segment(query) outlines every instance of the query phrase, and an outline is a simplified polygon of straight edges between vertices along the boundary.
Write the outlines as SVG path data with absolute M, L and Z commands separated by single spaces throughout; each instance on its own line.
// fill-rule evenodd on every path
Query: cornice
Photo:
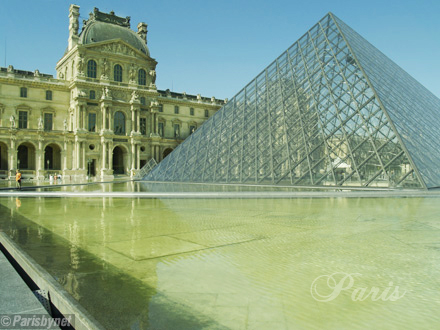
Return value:
M 203 102 L 194 101 L 186 99 L 180 99 L 165 97 L 160 96 L 156 99 L 162 104 L 185 105 L 187 106 L 196 107 L 201 108 L 199 107 L 215 109 L 219 109 L 223 106 L 222 105 Z
M 37 78 L 31 79 L 13 77 L 7 76 L 0 76 L 0 83 L 7 85 L 26 86 L 24 87 L 42 88 L 54 90 L 63 90 L 67 92 L 69 91 L 68 86 L 64 80 L 60 80 L 53 78 L 50 81 L 42 79 L 37 81 Z

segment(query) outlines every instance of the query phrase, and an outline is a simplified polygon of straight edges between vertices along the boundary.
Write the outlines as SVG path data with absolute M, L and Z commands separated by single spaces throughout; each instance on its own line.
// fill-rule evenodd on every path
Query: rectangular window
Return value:
M 142 118 L 141 116 L 140 121 L 140 131 L 142 135 L 146 135 L 146 118 Z
M 52 129 L 53 119 L 52 121 L 53 115 L 50 113 L 45 113 L 44 116 L 44 131 L 51 131 Z
M 180 138 L 180 125 L 178 124 L 174 124 L 174 137 L 176 138 Z
M 194 108 L 190 108 L 190 115 L 193 116 L 194 116 Z
M 89 113 L 88 120 L 88 131 L 91 132 L 96 132 L 96 113 Z
M 96 95 L 94 90 L 90 90 L 89 97 L 89 98 L 93 100 L 94 98 L 95 100 Z
M 46 100 L 52 100 L 52 91 L 48 90 L 46 92 Z
M 205 117 L 208 118 L 209 116 L 209 112 L 206 108 L 205 110 Z
M 163 112 L 163 106 L 161 103 L 159 107 L 159 112 Z
M 25 87 L 21 87 L 20 90 L 20 97 L 27 98 L 27 88 Z
M 28 121 L 28 112 L 26 111 L 19 111 L 19 119 L 18 128 L 22 128 L 26 129 L 28 126 L 27 127 Z
M 196 129 L 196 127 L 194 126 L 190 126 L 189 129 L 189 133 L 191 136 L 192 132 L 193 134 Z
M 164 124 L 163 122 L 159 122 L 158 125 L 158 132 L 159 136 L 163 137 L 164 135 Z
M 174 108 L 174 112 L 175 114 L 179 114 L 179 106 L 175 106 Z

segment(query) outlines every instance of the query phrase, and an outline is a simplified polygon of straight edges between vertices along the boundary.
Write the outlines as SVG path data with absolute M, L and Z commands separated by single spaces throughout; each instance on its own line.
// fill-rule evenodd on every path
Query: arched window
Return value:
M 87 76 L 91 78 L 96 78 L 97 76 L 97 65 L 95 61 L 93 60 L 89 60 L 87 64 Z
M 140 69 L 138 72 L 138 84 L 141 85 L 146 85 L 146 71 L 144 69 Z
M 114 67 L 114 81 L 121 82 L 122 82 L 122 69 L 121 65 L 117 64 Z
M 114 118 L 114 134 L 119 135 L 125 135 L 125 117 L 123 113 L 119 111 L 115 113 Z

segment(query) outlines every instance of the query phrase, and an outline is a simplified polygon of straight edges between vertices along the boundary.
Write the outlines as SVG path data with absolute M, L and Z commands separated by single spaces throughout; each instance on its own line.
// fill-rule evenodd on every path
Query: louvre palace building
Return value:
M 131 176 L 152 158 L 158 163 L 199 127 L 224 104 L 224 100 L 157 89 L 155 82 L 157 61 L 151 57 L 147 42 L 147 23 L 138 23 L 136 32 L 131 29 L 129 17 L 117 17 L 114 12 L 104 13 L 95 8 L 79 30 L 79 6 L 71 5 L 69 9 L 69 29 L 68 46 L 63 56 L 56 65 L 56 78 L 47 74 L 20 70 L 11 66 L 0 69 L 0 178 L 13 178 L 18 167 L 26 178 L 41 179 L 55 173 L 74 178 L 93 176 L 103 179 L 110 179 L 119 174 Z

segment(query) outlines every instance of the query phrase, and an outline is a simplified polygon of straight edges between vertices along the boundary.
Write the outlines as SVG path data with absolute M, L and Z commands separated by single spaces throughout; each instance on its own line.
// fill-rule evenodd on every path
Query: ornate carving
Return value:
M 114 54 L 116 53 L 128 55 L 133 56 L 135 56 L 135 52 L 127 46 L 120 43 L 112 43 L 101 46 L 102 51 Z
M 15 119 L 14 115 L 11 115 L 10 120 L 10 124 L 11 128 L 15 128 L 16 127 L 15 123 Z
M 131 64 L 129 72 L 129 81 L 134 83 L 136 78 L 135 75 L 136 69 L 134 65 L 135 64 Z
M 156 78 L 156 72 L 155 70 L 151 70 L 150 69 L 149 74 L 151 76 L 152 82 L 150 83 L 155 84 Z
M 111 92 L 108 87 L 104 87 L 102 90 L 102 95 L 101 99 L 111 99 L 112 97 Z
M 104 79 L 108 79 L 108 73 L 109 67 L 108 62 L 106 58 L 104 58 L 102 62 L 102 73 L 101 78 Z
M 70 13 L 69 14 L 69 31 L 70 31 L 72 35 L 78 35 L 79 24 L 78 20 L 79 14 L 79 7 L 75 5 L 71 5 L 69 9 Z
M 147 35 L 148 31 L 147 28 L 147 24 L 142 22 L 140 23 L 139 23 L 137 27 L 138 29 L 137 33 L 147 44 Z
M 44 125 L 43 124 L 43 119 L 41 115 L 38 119 L 38 130 L 43 130 Z
M 84 74 L 84 62 L 83 55 L 81 54 L 78 55 L 77 66 L 77 71 L 78 75 L 83 76 Z
M 136 91 L 133 91 L 131 95 L 130 103 L 139 102 L 139 97 Z

